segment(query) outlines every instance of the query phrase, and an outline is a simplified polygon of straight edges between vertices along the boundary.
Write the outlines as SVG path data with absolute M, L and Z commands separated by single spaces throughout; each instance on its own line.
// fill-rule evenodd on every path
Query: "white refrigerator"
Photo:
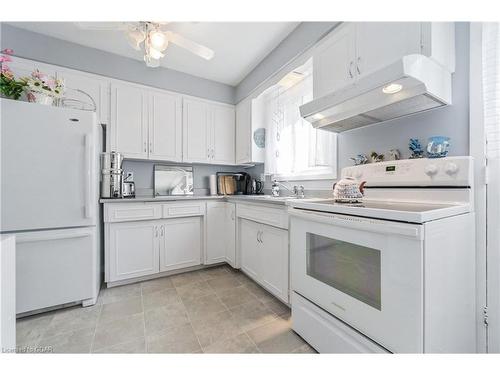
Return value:
M 1 233 L 12 233 L 16 235 L 16 312 L 20 314 L 72 303 L 95 304 L 100 286 L 100 262 L 98 154 L 100 150 L 100 129 L 93 112 L 1 99 L 1 207 Z

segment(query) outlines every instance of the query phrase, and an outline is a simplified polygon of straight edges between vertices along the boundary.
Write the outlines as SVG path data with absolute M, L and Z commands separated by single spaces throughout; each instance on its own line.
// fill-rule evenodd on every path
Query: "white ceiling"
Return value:
M 181 48 L 171 44 L 166 51 L 166 56 L 162 59 L 161 66 L 230 85 L 235 86 L 270 52 L 298 25 L 298 22 L 177 22 L 168 24 L 163 28 L 174 31 L 196 42 L 207 46 L 215 51 L 214 59 L 208 61 L 196 56 Z M 126 41 L 122 31 L 97 30 L 83 30 L 73 22 L 18 22 L 9 24 L 17 27 L 94 48 L 142 61 L 143 57 L 142 52 L 133 50 Z

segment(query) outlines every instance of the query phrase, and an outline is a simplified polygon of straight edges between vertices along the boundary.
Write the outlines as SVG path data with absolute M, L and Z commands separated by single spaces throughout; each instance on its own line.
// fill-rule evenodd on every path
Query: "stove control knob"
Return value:
M 429 164 L 431 165 L 426 166 L 424 171 L 426 175 L 430 176 L 431 177 L 437 174 L 438 170 L 437 166 L 433 164 Z
M 457 173 L 459 168 L 458 167 L 455 163 L 450 163 L 452 162 L 445 164 L 445 172 L 449 175 L 453 175 Z

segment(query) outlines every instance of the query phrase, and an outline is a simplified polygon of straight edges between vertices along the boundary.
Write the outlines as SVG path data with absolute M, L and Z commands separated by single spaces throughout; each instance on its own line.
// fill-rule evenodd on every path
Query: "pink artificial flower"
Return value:
M 9 55 L 12 55 L 14 51 L 12 49 L 8 48 L 7 48 L 3 50 L 2 49 L 1 53 Z
M 0 55 L 0 63 L 7 62 L 12 62 L 12 59 L 7 55 Z
M 56 86 L 56 83 L 54 79 L 49 79 L 44 83 L 52 90 L 54 90 Z
M 38 69 L 32 72 L 32 77 L 38 79 L 42 80 L 43 81 L 45 80 L 46 76 L 43 72 L 42 74 Z

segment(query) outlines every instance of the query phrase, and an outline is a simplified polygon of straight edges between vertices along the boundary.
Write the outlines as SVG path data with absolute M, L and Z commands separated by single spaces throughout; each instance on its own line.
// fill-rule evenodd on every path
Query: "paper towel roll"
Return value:
M 215 175 L 210 175 L 209 178 L 209 183 L 210 195 L 217 195 L 217 176 Z

